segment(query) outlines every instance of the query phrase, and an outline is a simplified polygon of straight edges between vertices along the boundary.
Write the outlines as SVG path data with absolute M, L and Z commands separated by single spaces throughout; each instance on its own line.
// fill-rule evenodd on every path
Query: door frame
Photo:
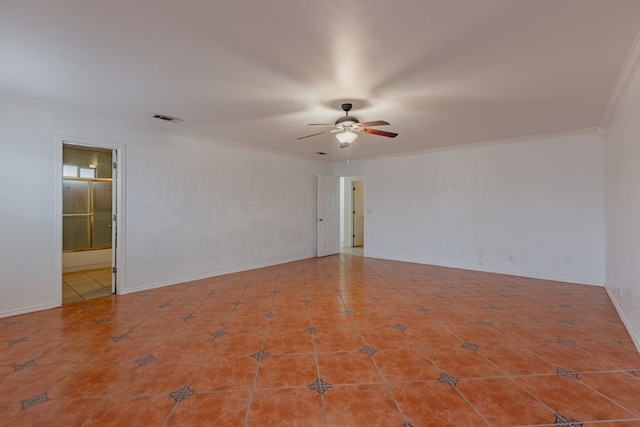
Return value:
M 115 150 L 116 154 L 116 160 L 117 166 L 114 170 L 114 175 L 116 195 L 115 212 L 117 220 L 117 230 L 115 242 L 112 241 L 112 249 L 115 253 L 114 261 L 117 269 L 112 280 L 112 287 L 117 284 L 115 291 L 119 294 L 123 294 L 126 288 L 124 272 L 125 249 L 124 244 L 125 239 L 124 204 L 125 154 L 125 145 L 76 137 L 57 136 L 55 142 L 55 166 L 54 193 L 55 216 L 54 259 L 56 263 L 54 271 L 56 276 L 54 283 L 57 307 L 62 305 L 62 276 L 63 208 L 63 190 L 62 186 L 63 172 L 63 145 L 75 145 L 85 147 Z
M 364 245 L 364 218 L 365 214 L 364 207 L 364 180 L 356 180 L 351 182 L 353 191 L 351 192 L 352 198 L 352 232 L 351 247 L 358 247 Z M 361 238 L 362 242 L 356 242 L 356 238 L 358 235 L 356 224 L 357 224 L 357 214 L 359 213 L 363 216 L 361 221 L 362 227 Z M 357 212 L 356 209 L 358 199 L 358 195 L 362 200 L 362 212 Z M 358 184 L 361 187 L 359 193 L 357 189 Z
M 342 176 L 343 180 L 343 196 L 341 199 L 341 203 L 344 207 L 344 211 L 341 220 L 341 225 L 344 235 L 344 247 L 353 247 L 353 240 L 351 236 L 353 235 L 352 218 L 353 217 L 352 213 L 353 209 L 352 202 L 352 183 L 355 181 L 366 181 L 364 175 L 352 175 L 348 176 Z M 363 240 L 366 245 L 366 229 L 363 234 Z M 365 213 L 366 211 L 366 199 L 365 201 Z

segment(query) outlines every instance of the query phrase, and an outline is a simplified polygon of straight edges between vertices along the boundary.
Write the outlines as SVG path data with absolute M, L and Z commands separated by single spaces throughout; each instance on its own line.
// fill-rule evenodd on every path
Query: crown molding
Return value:
M 501 139 L 458 144 L 446 146 L 429 148 L 421 150 L 399 153 L 370 157 L 363 158 L 351 161 L 351 163 L 365 163 L 372 160 L 377 160 L 406 157 L 418 155 L 445 152 L 466 150 L 487 147 L 541 140 L 556 139 L 575 136 L 586 135 L 596 135 L 601 137 L 605 134 L 602 129 L 595 127 L 584 128 L 557 132 L 530 135 L 519 137 Z
M 599 127 L 605 130 L 609 126 L 622 99 L 626 93 L 629 87 L 631 82 L 637 73 L 640 66 L 640 31 L 636 37 L 632 45 L 631 49 L 621 70 L 612 92 L 610 96 L 602 118 Z

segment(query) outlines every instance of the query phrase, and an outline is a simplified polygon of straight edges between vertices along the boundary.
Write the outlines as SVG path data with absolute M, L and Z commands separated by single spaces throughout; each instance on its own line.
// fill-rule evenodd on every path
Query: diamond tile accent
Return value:
M 21 405 L 22 411 L 26 410 L 41 403 L 45 402 L 49 400 L 50 400 L 47 394 L 47 392 L 44 392 L 39 395 L 20 401 Z
M 325 391 L 329 389 L 332 385 L 324 381 L 320 378 L 318 378 L 315 382 L 309 385 L 308 387 L 322 395 Z
M 614 342 L 621 345 L 625 345 L 624 344 L 623 340 L 615 340 Z
M 191 390 L 189 386 L 185 386 L 180 389 L 170 393 L 170 395 L 175 401 L 177 403 L 194 394 L 196 393 L 192 390 Z
M 127 333 L 112 337 L 113 342 L 115 343 L 121 341 L 121 340 L 129 338 Z
M 274 317 L 275 315 L 274 313 L 270 312 L 266 313 L 264 316 L 268 319 L 270 319 Z
M 8 342 L 8 346 L 12 346 L 17 344 L 27 342 L 28 340 L 28 338 L 26 337 L 22 337 L 17 339 L 11 340 Z
M 566 427 L 583 427 L 583 423 L 579 421 L 566 417 L 560 414 L 555 414 L 555 416 L 554 425 Z
M 94 321 L 96 325 L 98 325 L 106 323 L 110 321 L 110 318 L 103 318 Z
M 405 421 L 403 425 L 403 427 L 413 427 L 413 425 Z
M 572 325 L 574 324 L 573 320 L 561 318 L 558 321 L 559 323 Z
M 160 309 L 162 309 L 170 305 L 168 301 L 167 303 L 162 304 L 157 307 Z
M 375 302 L 379 302 L 380 301 L 379 298 L 378 298 L 374 296 L 369 298 L 371 299 L 370 300 Z
M 307 298 L 308 299 L 305 299 L 301 302 L 304 302 L 306 304 L 311 304 L 312 301 L 311 300 Z
M 633 376 L 639 377 L 637 376 L 639 376 L 637 371 L 625 371 L 629 374 Z
M 490 328 L 492 328 L 493 325 L 492 322 L 484 321 L 479 321 L 479 323 L 478 324 L 483 327 Z
M 576 380 L 580 378 L 578 378 L 578 373 L 574 371 L 568 370 L 563 369 L 558 367 L 556 373 L 557 375 L 569 377 L 576 379 Z
M 226 335 L 226 332 L 223 330 L 218 330 L 216 331 L 211 333 L 212 336 L 216 338 L 222 337 L 222 336 Z
M 19 371 L 26 368 L 36 366 L 36 364 L 35 360 L 31 360 L 29 361 L 21 364 L 15 365 L 13 366 L 14 370 L 14 372 Z
M 420 307 L 416 310 L 419 312 L 424 313 L 426 314 L 430 312 L 431 311 L 427 308 L 423 307 Z
M 575 347 L 576 345 L 574 341 L 562 339 L 558 339 L 557 342 L 559 344 L 567 346 Z
M 270 294 L 275 296 L 281 293 L 277 290 L 272 290 L 274 291 L 269 292 Z
M 96 309 L 95 308 L 95 306 L 91 305 L 86 306 L 82 307 L 83 312 L 84 311 L 88 311 Z
M 363 348 L 358 351 L 365 354 L 366 354 L 370 356 L 373 356 L 378 350 L 368 346 L 364 346 Z
M 394 328 L 399 330 L 401 331 L 405 331 L 408 327 L 408 326 L 403 324 L 397 323 L 394 326 Z
M 145 357 L 141 359 L 136 360 L 137 364 L 141 367 L 157 360 L 153 355 L 150 354 Z
M 510 298 L 510 295 L 502 294 L 498 294 L 499 297 L 506 298 Z
M 7 322 L 5 323 L 5 327 L 10 327 L 18 325 L 22 323 L 22 321 L 20 320 L 15 320 L 13 321 Z
M 491 309 L 493 310 L 502 311 L 502 307 L 493 305 L 491 305 L 490 308 Z
M 235 306 L 233 307 L 237 307 L 242 304 L 241 301 L 237 300 L 238 301 L 235 301 L 231 304 Z
M 345 309 L 347 310 L 343 311 L 344 314 L 349 316 L 354 314 L 354 311 L 349 309 Z
M 468 349 L 474 351 L 474 352 L 478 350 L 479 346 L 471 343 L 465 342 L 464 342 L 462 346 L 463 348 Z
M 306 332 L 313 335 L 319 331 L 318 329 L 312 326 L 304 330 Z
M 439 382 L 441 382 L 449 385 L 455 388 L 457 387 L 457 383 L 459 380 L 459 378 L 452 376 L 449 375 L 443 372 L 437 380 Z
M 270 354 L 269 353 L 262 350 L 260 350 L 260 351 L 251 355 L 250 357 L 252 357 L 259 361 L 260 361 L 270 356 Z
M 185 322 L 191 320 L 195 318 L 192 314 L 190 314 L 188 315 L 180 318 Z

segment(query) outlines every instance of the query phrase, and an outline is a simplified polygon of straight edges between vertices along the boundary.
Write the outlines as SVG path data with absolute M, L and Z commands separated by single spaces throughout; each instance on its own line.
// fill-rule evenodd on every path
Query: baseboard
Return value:
M 609 297 L 613 304 L 621 319 L 635 346 L 639 353 L 640 351 L 640 337 L 636 335 L 630 326 L 629 322 L 614 296 L 613 292 L 609 287 L 604 287 Z
M 234 269 L 212 272 L 169 281 L 153 283 L 128 289 L 118 290 L 118 294 L 122 295 L 169 286 L 198 280 L 246 271 L 266 267 L 298 261 L 311 258 L 309 256 L 308 256 L 280 260 L 247 266 L 239 267 Z
M 604 282 L 595 282 L 572 278 L 564 277 L 558 277 L 525 273 L 521 272 L 472 267 L 466 266 L 454 265 L 443 263 L 434 263 L 423 260 L 419 260 L 408 258 L 404 258 L 390 257 L 367 253 L 365 248 L 365 257 L 396 261 L 413 263 L 425 265 L 430 265 L 440 267 L 451 268 L 464 270 L 507 275 L 528 278 L 576 284 L 582 284 L 586 285 L 604 287 Z
M 5 318 L 23 314 L 44 310 L 54 308 L 60 307 L 60 303 L 52 302 L 48 303 L 25 307 L 19 309 L 6 311 L 4 312 L 0 312 L 0 318 Z

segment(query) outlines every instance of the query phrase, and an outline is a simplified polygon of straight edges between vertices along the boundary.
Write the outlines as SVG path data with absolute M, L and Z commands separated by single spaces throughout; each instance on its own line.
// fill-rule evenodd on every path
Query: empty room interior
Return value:
M 414 426 L 640 426 L 640 2 L 636 0 L 546 0 L 306 1 L 291 0 L 218 2 L 157 0 L 96 2 L 8 0 L 0 8 L 0 138 L 4 155 L 0 176 L 0 426 Z

